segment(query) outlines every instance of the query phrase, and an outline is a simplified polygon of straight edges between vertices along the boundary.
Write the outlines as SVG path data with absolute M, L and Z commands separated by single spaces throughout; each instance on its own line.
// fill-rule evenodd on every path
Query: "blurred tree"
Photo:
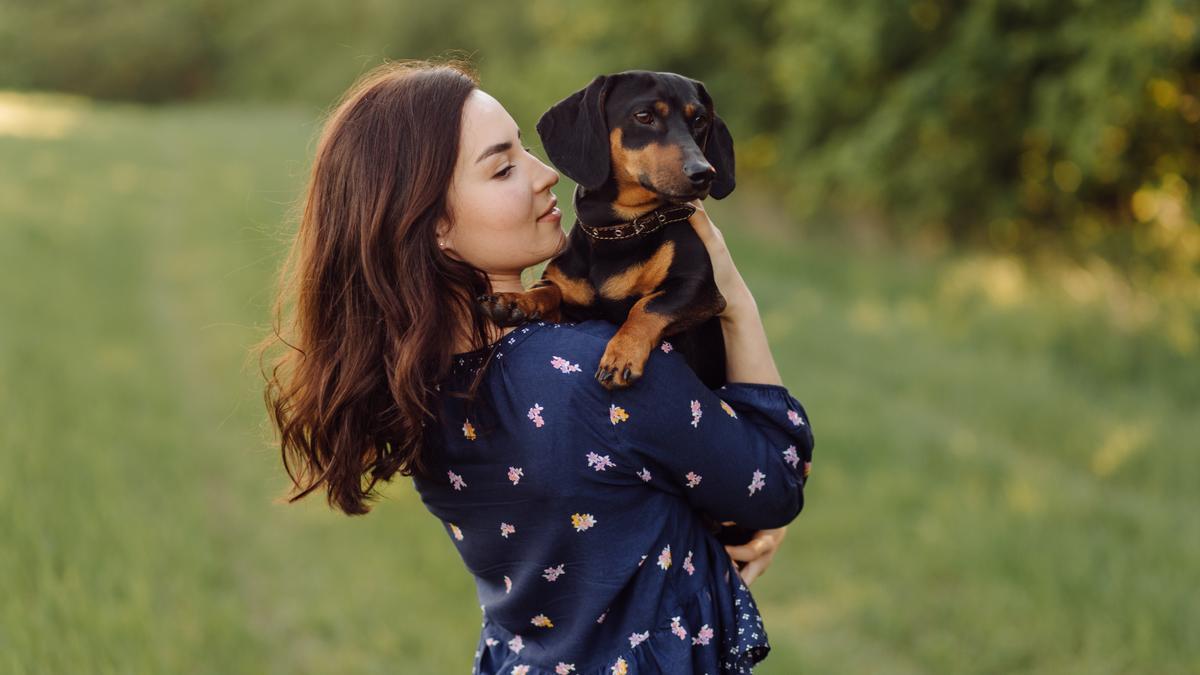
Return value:
M 422 58 L 449 53 L 474 60 L 487 87 L 528 127 L 543 109 L 600 73 L 633 68 L 674 71 L 706 81 L 737 140 L 739 171 L 784 195 L 792 212 L 811 221 L 871 220 L 902 235 L 927 230 L 1007 248 L 1033 248 L 1050 241 L 1157 269 L 1200 274 L 1200 196 L 1200 4 L 1182 0 L 911 0 L 907 2 L 846 3 L 829 0 L 753 0 L 721 2 L 534 0 L 522 3 L 297 0 L 238 3 L 228 0 L 107 0 L 100 4 L 68 0 L 51 4 L 0 0 L 0 87 L 64 89 L 105 98 L 157 101 L 210 97 L 307 101 L 327 106 L 357 75 L 386 58 Z

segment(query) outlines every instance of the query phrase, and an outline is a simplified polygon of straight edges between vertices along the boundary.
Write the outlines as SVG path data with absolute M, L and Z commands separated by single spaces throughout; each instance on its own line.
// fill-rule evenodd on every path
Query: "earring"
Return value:
M 438 242 L 439 248 L 445 248 L 445 243 L 444 241 L 440 241 Z

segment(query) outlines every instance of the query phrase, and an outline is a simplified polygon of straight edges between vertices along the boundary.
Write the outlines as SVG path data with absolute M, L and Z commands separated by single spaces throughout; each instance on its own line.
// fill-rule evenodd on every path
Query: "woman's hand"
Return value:
M 726 550 L 738 566 L 739 574 L 745 584 L 749 585 L 762 574 L 771 563 L 774 556 L 786 534 L 787 526 L 779 528 L 757 531 L 752 539 L 745 544 L 738 546 L 725 546 Z
M 754 306 L 754 300 L 748 288 L 734 264 L 722 234 L 708 216 L 700 199 L 689 202 L 696 210 L 689 218 L 690 223 L 706 247 L 713 267 L 714 278 L 720 292 L 726 298 L 726 307 L 718 316 L 730 317 L 745 306 Z

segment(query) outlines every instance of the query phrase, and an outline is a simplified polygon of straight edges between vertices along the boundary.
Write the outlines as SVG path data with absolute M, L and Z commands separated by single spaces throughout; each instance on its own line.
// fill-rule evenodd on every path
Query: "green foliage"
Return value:
M 1031 250 L 1051 242 L 1171 275 L 1195 277 L 1200 269 L 1200 139 L 1200 10 L 1186 0 L 1006 0 L 849 3 L 826 0 L 761 0 L 714 2 L 534 0 L 522 3 L 297 0 L 253 3 L 201 0 L 29 3 L 0 0 L 0 87 L 65 89 L 100 97 L 154 101 L 206 97 L 301 100 L 326 106 L 360 73 L 386 58 L 424 58 L 452 53 L 477 63 L 485 85 L 528 127 L 542 110 L 598 73 L 637 68 L 676 71 L 706 81 L 736 137 L 742 175 L 773 186 L 805 221 L 870 223 L 901 235 L 923 232 L 981 240 L 999 248 Z

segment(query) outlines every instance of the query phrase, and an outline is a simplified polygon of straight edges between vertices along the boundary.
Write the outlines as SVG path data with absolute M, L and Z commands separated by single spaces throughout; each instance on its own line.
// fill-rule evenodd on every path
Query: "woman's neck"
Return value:
M 475 350 L 487 345 L 473 344 L 471 338 L 464 336 L 464 332 L 461 328 L 464 324 L 459 324 L 460 328 L 459 334 L 454 343 L 454 347 L 451 353 L 463 353 Z M 487 328 L 489 335 L 488 340 L 488 344 L 496 342 L 513 330 L 516 326 L 501 328 L 489 322 Z
M 519 270 L 516 274 L 488 273 L 488 277 L 491 281 L 492 293 L 524 293 L 524 287 L 521 282 L 521 274 Z M 454 353 L 459 354 L 476 350 L 487 345 L 474 345 L 471 333 L 472 329 L 472 324 L 459 316 L 456 324 L 458 328 L 454 343 Z M 516 327 L 501 328 L 488 320 L 487 325 L 487 344 L 490 345 L 506 335 Z

